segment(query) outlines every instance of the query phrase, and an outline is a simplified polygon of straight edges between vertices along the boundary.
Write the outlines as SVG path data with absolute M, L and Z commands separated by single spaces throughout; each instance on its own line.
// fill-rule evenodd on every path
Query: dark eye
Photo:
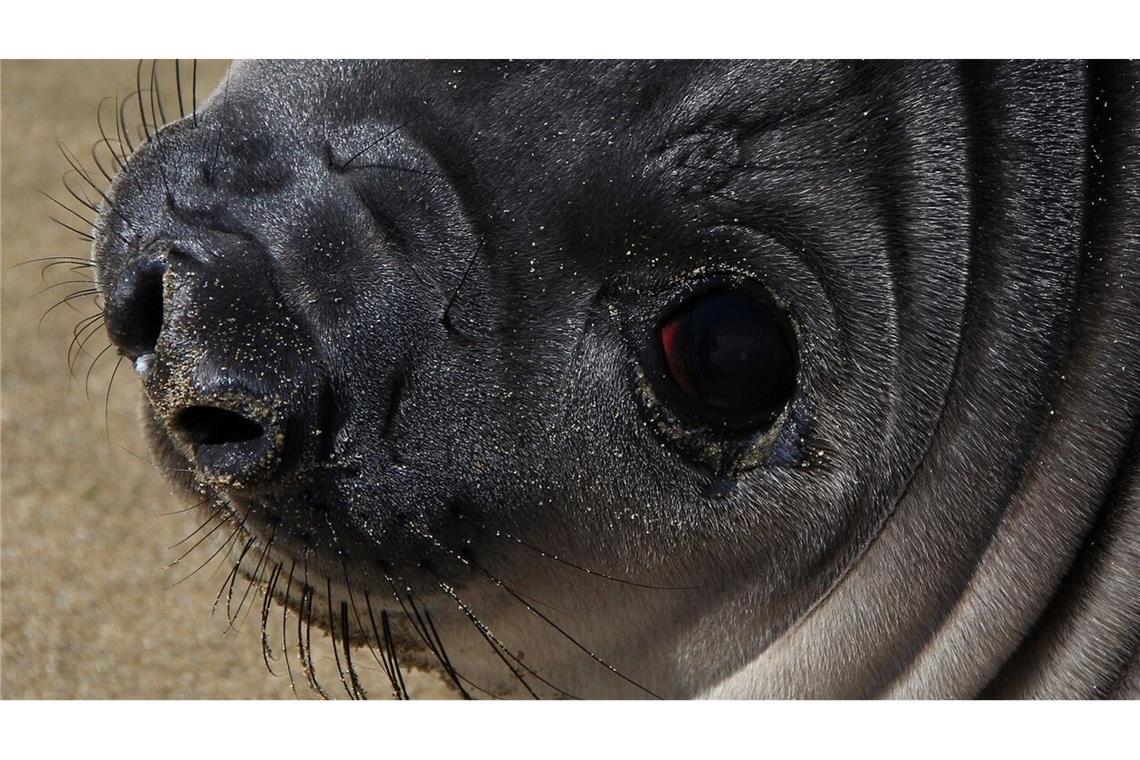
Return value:
M 710 293 L 685 303 L 660 326 L 659 336 L 665 367 L 678 389 L 694 404 L 701 416 L 732 427 L 749 427 L 771 422 L 788 402 L 794 390 L 797 370 L 796 355 L 785 319 L 770 305 L 746 293 Z

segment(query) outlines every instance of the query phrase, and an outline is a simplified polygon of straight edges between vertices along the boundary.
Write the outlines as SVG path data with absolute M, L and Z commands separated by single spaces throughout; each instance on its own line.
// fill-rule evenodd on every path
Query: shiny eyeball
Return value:
M 681 305 L 659 327 L 659 341 L 665 367 L 671 380 L 703 418 L 730 427 L 758 427 L 774 420 L 792 396 L 796 384 L 797 358 L 793 340 L 784 318 L 773 306 L 746 293 L 722 292 L 699 296 Z

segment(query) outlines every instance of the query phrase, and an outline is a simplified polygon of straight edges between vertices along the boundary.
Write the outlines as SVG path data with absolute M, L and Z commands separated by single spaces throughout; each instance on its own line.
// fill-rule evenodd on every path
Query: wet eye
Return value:
M 666 371 L 672 382 L 698 414 L 707 420 L 731 427 L 754 427 L 769 423 L 777 416 L 792 396 L 796 380 L 797 360 L 792 338 L 785 319 L 774 307 L 745 293 L 709 293 L 687 302 L 669 316 L 659 328 L 659 342 Z

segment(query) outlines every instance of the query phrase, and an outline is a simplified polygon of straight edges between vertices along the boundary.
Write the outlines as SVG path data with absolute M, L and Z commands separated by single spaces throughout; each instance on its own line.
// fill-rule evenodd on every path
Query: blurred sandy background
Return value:
M 0 451 L 0 697 L 17 698 L 293 698 L 286 678 L 270 676 L 261 660 L 257 607 L 238 630 L 227 632 L 223 614 L 211 618 L 210 609 L 225 572 L 217 562 L 174 588 L 166 589 L 209 555 L 198 550 L 193 565 L 164 569 L 181 551 L 170 548 L 198 525 L 192 514 L 163 515 L 187 505 L 171 494 L 149 459 L 137 422 L 138 388 L 126 363 L 115 378 L 105 419 L 104 397 L 117 356 L 109 350 L 90 373 L 90 401 L 84 390 L 86 371 L 107 341 L 100 328 L 76 363 L 74 378 L 69 372 L 66 354 L 78 319 L 96 312 L 89 298 L 56 308 L 36 327 L 47 308 L 79 286 L 44 287 L 79 278 L 66 267 L 55 267 L 41 280 L 42 264 L 19 264 L 44 256 L 88 257 L 88 243 L 50 221 L 51 215 L 83 227 L 35 190 L 68 199 L 60 180 L 67 166 L 55 143 L 60 140 L 91 166 L 90 149 L 99 137 L 95 113 L 102 98 L 135 90 L 135 61 L 4 61 L 0 67 L 0 209 L 2 373 Z M 225 74 L 224 62 L 199 63 L 199 102 Z M 444 693 L 433 679 L 413 675 L 408 685 L 414 696 L 438 696 Z M 358 660 L 374 695 L 381 695 L 375 662 L 370 669 L 364 653 Z M 173 64 L 163 61 L 164 85 L 173 88 Z M 312 696 L 295 666 L 299 696 Z M 322 679 L 332 694 L 338 682 L 334 672 Z M 314 633 L 314 650 L 332 659 Z M 166 101 L 167 116 L 178 110 L 173 101 Z

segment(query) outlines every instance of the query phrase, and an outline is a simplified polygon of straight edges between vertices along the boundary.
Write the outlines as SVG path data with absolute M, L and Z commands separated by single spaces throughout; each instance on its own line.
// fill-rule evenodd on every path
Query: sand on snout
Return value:
M 136 61 L 5 61 L 0 67 L 2 129 L 0 202 L 2 377 L 0 437 L 0 697 L 11 698 L 293 698 L 279 650 L 272 677 L 261 660 L 259 594 L 237 630 L 228 631 L 224 614 L 210 615 L 216 593 L 229 569 L 217 561 L 173 588 L 168 588 L 209 556 L 200 548 L 175 568 L 165 569 L 193 541 L 169 549 L 193 531 L 202 518 L 195 513 L 167 514 L 188 506 L 186 497 L 172 495 L 151 460 L 138 421 L 139 388 L 127 362 L 120 367 L 109 397 L 105 395 L 118 355 L 108 350 L 86 378 L 93 359 L 108 343 L 100 328 L 68 371 L 68 346 L 79 319 L 97 313 L 87 298 L 55 309 L 37 326 L 48 307 L 83 284 L 51 285 L 84 278 L 86 273 L 57 266 L 42 274 L 42 264 L 17 265 L 42 256 L 88 257 L 90 244 L 50 220 L 52 216 L 81 229 L 84 224 L 36 192 L 41 189 L 86 212 L 69 198 L 60 179 L 68 167 L 56 144 L 59 139 L 83 160 L 101 182 L 89 154 L 99 135 L 96 112 L 103 97 L 123 96 L 135 89 Z M 326 641 L 314 632 L 314 649 L 327 691 L 335 695 L 339 684 Z M 356 660 L 372 696 L 386 696 L 380 668 L 365 651 Z M 199 63 L 199 103 L 225 74 L 225 62 Z M 409 690 L 422 698 L 449 695 L 433 677 L 410 675 Z M 173 88 L 173 62 L 159 63 L 164 87 Z M 294 662 L 298 696 L 313 696 Z M 188 108 L 190 63 L 182 67 Z M 104 105 L 104 123 L 114 130 L 110 103 Z M 166 100 L 167 117 L 177 113 L 177 102 Z

